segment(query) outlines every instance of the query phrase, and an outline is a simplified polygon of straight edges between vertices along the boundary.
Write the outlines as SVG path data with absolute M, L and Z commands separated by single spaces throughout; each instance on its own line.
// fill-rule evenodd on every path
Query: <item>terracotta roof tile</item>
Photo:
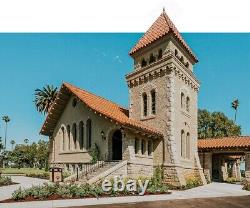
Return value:
M 229 137 L 208 139 L 199 139 L 198 142 L 198 147 L 200 150 L 203 149 L 217 149 L 236 148 L 246 148 L 250 147 L 250 136 L 239 136 L 237 137 Z
M 139 50 L 145 47 L 151 43 L 172 32 L 177 39 L 186 49 L 189 53 L 195 60 L 197 63 L 198 61 L 196 57 L 179 32 L 173 23 L 165 12 L 164 10 L 162 13 L 137 43 L 131 50 L 129 54 L 131 55 L 138 51 Z
M 65 87 L 67 89 L 77 97 L 90 108 L 100 114 L 122 125 L 129 127 L 135 128 L 151 134 L 163 135 L 161 133 L 161 132 L 156 129 L 143 124 L 142 122 L 129 118 L 129 114 L 128 110 L 122 107 L 117 104 L 89 92 L 74 86 L 68 83 L 63 83 L 61 89 Z M 46 119 L 42 128 L 41 133 L 44 133 L 47 124 L 49 120 L 48 115 Z M 52 108 L 53 109 L 57 107 L 53 107 L 53 103 Z

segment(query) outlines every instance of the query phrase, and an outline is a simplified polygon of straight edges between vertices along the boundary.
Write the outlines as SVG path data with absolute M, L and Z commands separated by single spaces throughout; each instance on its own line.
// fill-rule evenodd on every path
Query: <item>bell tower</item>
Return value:
M 129 88 L 130 103 L 129 108 L 129 116 L 146 124 L 160 130 L 164 136 L 162 147 L 154 155 L 154 161 L 155 165 L 163 165 L 165 178 L 166 182 L 176 185 L 185 185 L 187 176 L 192 175 L 199 177 L 204 182 L 204 176 L 201 170 L 197 149 L 197 95 L 199 87 L 199 82 L 195 77 L 193 73 L 193 65 L 198 62 L 196 57 L 164 10 L 161 14 L 131 50 L 129 54 L 134 59 L 134 66 L 133 71 L 126 76 L 127 83 Z

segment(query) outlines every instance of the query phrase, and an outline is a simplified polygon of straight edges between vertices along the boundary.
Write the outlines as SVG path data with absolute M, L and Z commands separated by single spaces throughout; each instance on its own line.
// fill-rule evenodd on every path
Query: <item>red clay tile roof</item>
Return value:
M 199 139 L 198 142 L 198 148 L 199 150 L 206 149 L 218 149 L 237 148 L 246 148 L 250 147 L 250 136 L 240 136 L 236 137 L 227 137 L 221 138 L 215 139 L 217 138 L 209 139 Z
M 151 134 L 162 136 L 162 133 L 156 129 L 148 126 L 139 121 L 129 118 L 129 114 L 128 110 L 112 102 L 101 97 L 91 93 L 67 83 L 63 83 L 63 84 L 58 94 L 59 98 L 63 94 L 65 94 L 65 89 L 76 96 L 77 97 L 85 104 L 91 109 L 95 112 L 99 113 L 103 116 L 108 118 L 120 124 L 121 125 L 132 128 Z M 52 105 L 50 110 L 41 130 L 41 134 L 43 134 L 47 135 L 52 133 L 56 125 L 56 123 L 52 124 L 49 126 L 51 116 L 53 120 L 58 119 L 59 119 L 59 114 L 56 119 L 54 115 L 54 119 L 53 117 L 53 111 L 56 111 L 57 100 Z M 61 108 L 61 110 L 60 114 L 62 114 L 63 110 L 63 108 Z M 67 99 L 69 99 L 69 94 Z M 52 125 L 52 129 L 50 126 Z
M 198 61 L 196 57 L 181 35 L 173 23 L 165 12 L 164 10 L 162 13 L 149 29 L 147 31 L 137 43 L 131 50 L 129 54 L 131 55 L 138 51 L 139 50 L 145 47 L 151 43 L 172 32 L 177 39 L 185 48 L 194 59 L 197 63 Z

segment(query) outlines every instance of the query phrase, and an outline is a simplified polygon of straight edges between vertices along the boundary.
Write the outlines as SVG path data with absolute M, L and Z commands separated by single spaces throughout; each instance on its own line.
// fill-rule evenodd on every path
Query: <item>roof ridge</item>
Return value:
M 126 108 L 119 104 L 114 102 L 115 101 L 112 101 L 96 94 L 93 94 L 95 93 L 89 91 L 76 86 L 72 84 L 67 82 L 63 82 L 63 85 L 70 85 L 70 86 L 78 89 L 79 90 L 83 91 L 92 95 L 96 97 L 98 97 L 108 102 L 110 102 L 110 103 L 115 105 L 118 106 L 118 107 L 128 111 L 128 108 Z

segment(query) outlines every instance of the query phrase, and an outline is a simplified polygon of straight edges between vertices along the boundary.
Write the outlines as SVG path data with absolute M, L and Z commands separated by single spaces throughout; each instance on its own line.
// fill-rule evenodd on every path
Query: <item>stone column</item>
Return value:
M 236 164 L 236 173 L 237 177 L 236 177 L 238 181 L 241 181 L 241 176 L 240 165 L 240 161 L 241 160 L 237 159 Z
M 245 177 L 247 182 L 250 183 L 250 152 L 245 152 Z
M 237 178 L 237 171 L 236 164 L 236 160 L 233 161 L 232 170 L 232 176 L 233 178 Z
M 221 162 L 221 174 L 222 172 L 221 177 L 222 181 L 226 181 L 228 177 L 227 170 L 227 163 L 225 161 L 224 157 L 222 157 Z
M 200 153 L 199 154 L 200 162 L 203 169 L 203 172 L 207 181 L 210 182 L 211 182 L 212 176 L 212 153 L 210 152 L 202 152 Z
M 138 154 L 141 155 L 142 153 L 141 145 L 142 141 L 142 139 L 138 139 L 138 146 L 139 144 L 138 149 Z

